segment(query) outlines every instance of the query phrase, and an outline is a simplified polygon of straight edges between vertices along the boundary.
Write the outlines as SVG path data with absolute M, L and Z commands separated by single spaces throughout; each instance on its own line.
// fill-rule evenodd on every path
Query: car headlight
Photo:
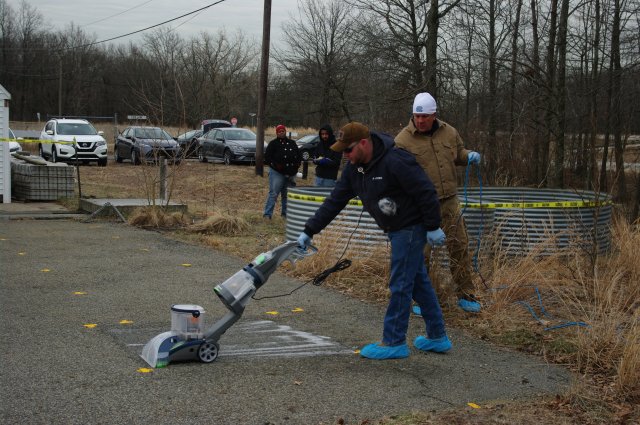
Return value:
M 242 153 L 247 152 L 246 148 L 245 148 L 241 146 L 236 145 L 234 146 L 230 146 L 230 149 L 235 153 Z
M 101 140 L 97 142 L 96 145 L 97 146 L 102 146 L 106 145 L 106 141 L 102 140 Z

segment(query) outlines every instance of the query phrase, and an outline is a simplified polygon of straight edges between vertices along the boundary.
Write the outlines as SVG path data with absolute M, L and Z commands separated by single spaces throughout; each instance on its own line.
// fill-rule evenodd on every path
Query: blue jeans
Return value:
M 336 183 L 336 181 L 337 180 L 318 177 L 316 175 L 315 180 L 315 186 L 320 187 L 335 187 Z
M 436 293 L 433 288 L 425 266 L 423 251 L 426 243 L 426 230 L 422 224 L 418 224 L 393 232 L 389 232 L 388 237 L 391 243 L 391 267 L 389 287 L 391 294 L 384 321 L 383 337 L 382 341 L 385 345 L 394 346 L 405 343 L 412 303 L 412 298 L 420 307 L 425 324 L 427 337 L 433 339 L 446 336 L 443 316 Z
M 279 194 L 281 195 L 281 213 L 284 217 L 286 215 L 287 197 L 287 190 L 289 181 L 286 176 L 270 168 L 269 171 L 269 192 L 264 209 L 263 216 L 271 217 Z

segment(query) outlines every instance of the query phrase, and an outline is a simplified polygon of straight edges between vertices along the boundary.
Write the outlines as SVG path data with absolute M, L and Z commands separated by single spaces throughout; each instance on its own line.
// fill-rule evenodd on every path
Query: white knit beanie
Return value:
M 413 113 L 418 114 L 431 114 L 435 113 L 437 109 L 437 105 L 435 99 L 427 92 L 417 94 L 414 100 L 413 107 Z

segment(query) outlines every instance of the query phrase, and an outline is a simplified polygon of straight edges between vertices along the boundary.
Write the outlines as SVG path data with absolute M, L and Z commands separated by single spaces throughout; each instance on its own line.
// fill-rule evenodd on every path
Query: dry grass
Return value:
M 128 218 L 128 223 L 134 226 L 143 227 L 149 227 L 167 229 L 172 229 L 184 226 L 188 223 L 188 219 L 184 214 L 176 212 L 168 213 L 160 206 L 150 206 L 135 209 Z
M 595 263 L 582 250 L 572 250 L 562 255 L 543 256 L 536 252 L 517 258 L 509 257 L 499 252 L 482 260 L 489 264 L 488 290 L 478 289 L 485 308 L 473 324 L 464 318 L 453 319 L 457 325 L 468 327 L 471 332 L 499 343 L 515 347 L 544 357 L 549 361 L 565 364 L 581 374 L 591 385 L 579 382 L 563 400 L 578 410 L 590 409 L 613 416 L 625 412 L 625 416 L 640 419 L 640 287 L 640 264 L 634 250 L 640 242 L 640 231 L 618 219 L 612 229 L 612 253 L 598 258 Z M 449 314 L 457 314 L 453 309 Z
M 239 216 L 217 211 L 215 211 L 203 220 L 190 226 L 187 230 L 193 233 L 198 233 L 207 235 L 236 236 L 244 233 L 249 230 L 249 224 L 247 220 Z

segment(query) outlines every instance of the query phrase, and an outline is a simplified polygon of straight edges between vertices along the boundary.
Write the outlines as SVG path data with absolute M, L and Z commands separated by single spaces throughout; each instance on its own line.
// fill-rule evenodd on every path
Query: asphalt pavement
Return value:
M 208 248 L 175 241 L 157 232 L 141 230 L 119 222 L 89 221 L 57 215 L 57 220 L 44 220 L 12 214 L 13 219 L 0 220 L 0 315 L 1 321 L 0 422 L 8 424 L 310 424 L 357 423 L 410 412 L 465 407 L 469 401 L 480 405 L 489 400 L 521 399 L 564 390 L 572 377 L 564 368 L 543 363 L 538 358 L 493 347 L 453 329 L 449 330 L 454 347 L 448 354 L 424 354 L 412 348 L 409 359 L 377 361 L 360 358 L 355 351 L 364 344 L 380 340 L 384 307 L 368 304 L 323 287 L 307 285 L 287 296 L 250 302 L 242 318 L 220 339 L 220 357 L 211 364 L 192 362 L 174 364 L 162 369 L 151 369 L 139 356 L 143 345 L 156 334 L 170 330 L 170 309 L 173 304 L 198 304 L 206 310 L 204 319 L 208 326 L 227 312 L 212 288 L 244 266 L 246 262 Z M 276 272 L 256 296 L 284 295 L 303 283 Z M 420 317 L 412 317 L 408 336 L 411 340 L 425 329 Z

